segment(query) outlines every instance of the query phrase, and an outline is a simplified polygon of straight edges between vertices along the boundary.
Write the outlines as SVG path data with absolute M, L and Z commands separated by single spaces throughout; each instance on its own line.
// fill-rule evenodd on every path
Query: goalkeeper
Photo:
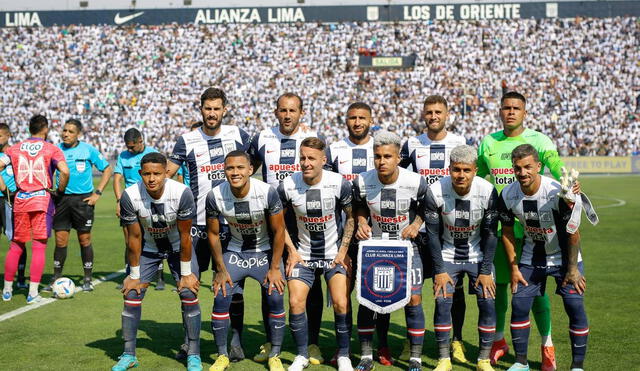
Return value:
M 514 173 L 511 160 L 511 151 L 520 144 L 530 144 L 537 150 L 542 163 L 541 174 L 547 166 L 555 180 L 561 179 L 563 164 L 558 154 L 556 147 L 548 137 L 541 133 L 524 127 L 523 122 L 526 115 L 526 99 L 522 94 L 512 91 L 505 94 L 501 97 L 500 116 L 503 126 L 503 130 L 485 136 L 480 143 L 478 151 L 478 177 L 485 177 L 490 174 L 490 180 L 499 192 L 507 185 L 515 181 Z M 496 295 L 495 299 L 496 313 L 496 332 L 493 346 L 490 355 L 491 363 L 495 365 L 501 357 L 507 353 L 509 348 L 504 339 L 504 328 L 508 302 L 508 285 L 510 281 L 510 274 L 508 263 L 500 237 L 494 259 L 496 275 Z M 542 339 L 541 351 L 542 355 L 542 371 L 556 370 L 555 353 L 551 337 L 551 321 L 549 297 L 546 295 L 535 298 L 532 309 L 536 323 Z M 514 227 L 518 257 L 522 246 L 523 230 L 520 224 L 516 223 Z M 501 236 L 501 228 L 497 231 Z

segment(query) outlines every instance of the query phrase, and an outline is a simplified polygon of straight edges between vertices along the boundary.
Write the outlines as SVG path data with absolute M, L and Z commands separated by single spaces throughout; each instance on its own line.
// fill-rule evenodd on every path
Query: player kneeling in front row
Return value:
M 181 183 L 166 178 L 167 159 L 164 155 L 157 153 L 149 153 L 141 159 L 141 181 L 125 189 L 120 200 L 120 217 L 128 232 L 128 259 L 130 266 L 130 274 L 123 283 L 124 307 L 122 314 L 122 330 L 124 342 L 124 352 L 111 371 L 123 371 L 139 364 L 135 355 L 137 330 L 141 315 L 141 304 L 150 281 L 156 277 L 158 264 L 166 255 L 170 270 L 178 284 L 178 290 L 182 305 L 183 324 L 188 339 L 189 351 L 187 359 L 187 370 L 194 371 L 203 370 L 199 353 L 201 318 L 197 295 L 199 284 L 197 265 L 191 255 L 192 250 L 190 229 L 195 208 L 193 196 L 189 188 Z
M 374 138 L 374 161 L 375 169 L 362 173 L 354 181 L 354 201 L 357 217 L 358 229 L 355 235 L 359 240 L 366 240 L 373 237 L 380 238 L 385 234 L 392 238 L 411 239 L 413 247 L 413 255 L 411 272 L 407 274 L 407 284 L 411 284 L 411 295 L 409 303 L 404 307 L 407 329 L 407 335 L 410 345 L 409 371 L 417 371 L 421 369 L 421 356 L 424 338 L 425 324 L 424 313 L 421 305 L 423 281 L 423 269 L 421 256 L 415 240 L 423 221 L 417 210 L 421 210 L 428 189 L 426 181 L 421 175 L 399 167 L 401 139 L 398 135 L 387 131 L 379 131 Z M 359 371 L 368 371 L 374 368 L 372 347 L 373 333 L 375 329 L 374 312 L 361 304 L 358 311 L 357 325 L 361 347 L 361 363 L 355 368 Z M 371 227 L 366 218 L 370 217 Z
M 291 212 L 295 217 L 297 231 L 289 230 L 291 239 L 287 241 L 289 256 L 287 264 L 287 274 L 290 304 L 290 326 L 297 348 L 298 353 L 288 370 L 299 371 L 308 366 L 309 362 L 308 343 L 308 326 L 306 312 L 307 297 L 316 277 L 317 270 L 323 273 L 330 293 L 334 311 L 336 340 L 338 347 L 337 364 L 340 371 L 353 371 L 349 355 L 350 329 L 347 323 L 350 260 L 347 253 L 354 228 L 351 202 L 352 198 L 351 184 L 340 175 L 323 169 L 326 162 L 325 145 L 323 141 L 312 136 L 302 141 L 300 147 L 300 166 L 302 171 L 294 173 L 280 184 L 278 191 L 286 212 Z M 344 229 L 341 219 L 343 210 L 345 215 Z
M 425 220 L 428 237 L 428 244 L 434 264 L 434 291 L 436 299 L 436 308 L 434 322 L 434 329 L 439 351 L 439 361 L 435 371 L 446 371 L 453 370 L 449 353 L 450 333 L 452 322 L 451 312 L 454 288 L 457 282 L 467 274 L 470 280 L 469 291 L 476 294 L 479 311 L 478 330 L 480 340 L 477 371 L 493 370 L 489 358 L 495 332 L 495 284 L 492 272 L 493 268 L 492 264 L 497 242 L 497 192 L 490 182 L 475 176 L 477 156 L 475 149 L 466 145 L 453 148 L 450 157 L 450 176 L 443 177 L 437 182 L 430 186 L 425 204 Z
M 511 271 L 512 305 L 511 331 L 517 362 L 508 370 L 515 371 L 529 370 L 527 354 L 530 325 L 529 314 L 534 298 L 545 294 L 547 276 L 555 277 L 557 286 L 556 293 L 562 296 L 566 313 L 569 318 L 569 331 L 572 348 L 571 371 L 581 371 L 586 353 L 589 328 L 584 306 L 584 292 L 586 287 L 580 250 L 580 239 L 577 229 L 575 233 L 567 233 L 567 225 L 572 213 L 572 203 L 564 200 L 560 183 L 550 178 L 540 175 L 541 163 L 535 148 L 527 143 L 515 148 L 512 152 L 512 163 L 517 182 L 512 183 L 503 189 L 499 199 L 499 211 L 503 229 L 503 243 Z M 519 263 L 515 251 L 514 222 L 516 218 L 524 225 L 524 242 Z
M 233 295 L 241 290 L 239 283 L 249 276 L 259 282 L 267 299 L 269 311 L 268 319 L 271 336 L 271 347 L 268 364 L 271 371 L 284 371 L 279 355 L 284 335 L 285 313 L 283 300 L 285 284 L 281 262 L 285 239 L 285 226 L 281 202 L 275 189 L 266 183 L 252 178 L 253 170 L 249 155 L 243 151 L 231 151 L 224 160 L 226 181 L 212 189 L 207 195 L 206 204 L 208 239 L 217 270 L 213 283 L 214 297 L 211 324 L 218 351 L 218 357 L 210 371 L 224 371 L 230 364 L 227 348 L 227 338 L 230 322 L 229 310 Z M 220 236 L 220 216 L 224 217 L 230 227 L 231 237 L 227 250 L 223 253 Z

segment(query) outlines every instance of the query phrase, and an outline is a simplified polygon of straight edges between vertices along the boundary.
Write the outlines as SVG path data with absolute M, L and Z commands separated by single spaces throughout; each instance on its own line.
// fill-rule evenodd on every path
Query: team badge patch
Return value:
M 323 209 L 329 210 L 334 209 L 335 205 L 334 198 L 324 198 L 323 201 Z
M 387 240 L 368 240 L 359 242 L 359 253 L 357 272 L 357 298 L 359 303 L 378 313 L 389 313 L 402 308 L 409 302 L 411 295 L 411 285 L 410 272 L 413 250 L 411 241 Z
M 76 161 L 75 164 L 76 169 L 79 173 L 83 173 L 86 169 L 86 162 L 83 160 L 79 161 Z
M 483 215 L 483 210 L 479 209 L 474 209 L 476 210 L 472 210 L 472 216 L 473 220 L 478 220 L 482 219 Z
M 403 214 L 407 212 L 409 209 L 410 201 L 407 199 L 398 199 L 398 212 L 399 214 Z

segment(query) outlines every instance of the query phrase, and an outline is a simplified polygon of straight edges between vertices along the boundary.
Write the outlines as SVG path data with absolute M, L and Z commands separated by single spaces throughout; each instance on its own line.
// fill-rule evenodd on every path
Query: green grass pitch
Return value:
M 639 360 L 640 328 L 633 318 L 639 314 L 640 290 L 633 280 L 638 279 L 640 214 L 640 198 L 637 193 L 639 176 L 595 176 L 582 178 L 583 188 L 595 203 L 601 222 L 596 228 L 584 221 L 581 228 L 583 253 L 588 284 L 586 302 L 591 331 L 586 366 L 587 370 L 635 370 Z M 114 288 L 121 278 L 101 283 L 93 293 L 79 293 L 72 299 L 60 300 L 0 322 L 0 370 L 109 370 L 122 351 L 120 316 L 123 304 L 122 295 Z M 168 283 L 166 291 L 155 291 L 151 286 L 143 303 L 142 320 L 139 327 L 137 355 L 143 370 L 181 370 L 185 366 L 173 359 L 183 337 L 178 296 L 172 292 L 173 282 L 166 267 L 165 274 Z M 110 186 L 97 206 L 93 240 L 95 252 L 95 277 L 105 276 L 123 268 L 123 237 L 114 214 L 114 199 Z M 248 281 L 245 300 L 244 350 L 250 359 L 263 341 L 258 288 L 256 282 Z M 553 335 L 559 370 L 568 370 L 570 361 L 570 348 L 568 340 L 568 322 L 559 297 L 552 294 Z M 210 326 L 212 295 L 209 289 L 212 276 L 211 271 L 203 275 L 204 285 L 200 294 L 202 317 L 201 349 L 205 370 L 213 363 L 214 344 Z M 423 355 L 425 369 L 433 369 L 437 356 L 433 332 L 434 303 L 429 280 L 425 284 L 423 304 L 427 326 Z M 464 334 L 468 360 L 474 360 L 477 354 L 477 310 L 474 298 L 467 296 L 467 317 Z M 325 307 L 320 345 L 325 359 L 330 358 L 334 351 L 333 314 Z M 405 334 L 403 311 L 393 313 L 390 331 L 390 343 L 394 357 L 400 352 Z M 64 274 L 78 282 L 83 275 L 77 241 L 71 240 Z M 25 306 L 26 290 L 16 290 L 12 302 L 0 302 L 0 315 Z M 539 337 L 533 328 L 530 344 L 530 355 L 532 370 L 540 367 Z M 230 370 L 264 370 L 266 366 L 247 360 L 231 365 Z M 287 329 L 282 359 L 288 365 L 293 358 L 293 341 Z M 51 240 L 47 252 L 47 265 L 43 282 L 48 282 L 52 271 L 53 244 Z M 1 237 L 0 259 L 3 263 L 7 247 L 6 237 Z M 513 361 L 512 351 L 497 368 L 506 369 Z M 476 369 L 475 362 L 464 365 L 454 365 L 454 369 Z M 311 366 L 310 370 L 329 370 L 329 366 Z M 353 352 L 357 355 L 359 348 L 354 333 Z M 547 286 L 552 293 L 556 285 L 550 279 Z M 406 369 L 406 364 L 398 361 L 399 369 Z M 395 369 L 377 365 L 378 370 Z M 511 342 L 507 324 L 507 342 Z

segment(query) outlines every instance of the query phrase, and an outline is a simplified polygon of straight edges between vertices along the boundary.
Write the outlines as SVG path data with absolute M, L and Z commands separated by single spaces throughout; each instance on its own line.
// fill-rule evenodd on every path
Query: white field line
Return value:
M 40 302 L 22 307 L 19 308 L 1 315 L 0 316 L 0 322 L 4 321 L 30 311 L 59 300 L 54 298 L 43 298 Z M 103 282 L 111 280 L 125 273 L 124 269 L 112 273 L 104 277 L 92 280 L 92 284 L 95 286 Z M 75 293 L 81 292 L 82 288 L 80 286 L 76 286 Z
M 598 206 L 597 209 L 620 207 L 627 205 L 625 200 L 611 197 L 601 196 L 593 196 L 590 198 L 605 200 L 614 201 L 614 203 L 602 206 Z

